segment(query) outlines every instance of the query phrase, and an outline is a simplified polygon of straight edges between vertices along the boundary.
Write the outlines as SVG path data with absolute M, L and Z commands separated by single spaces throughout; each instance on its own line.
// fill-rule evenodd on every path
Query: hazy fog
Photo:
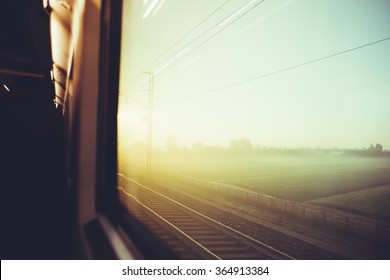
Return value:
M 151 0 L 147 1 L 125 1 L 121 59 L 119 134 L 121 143 L 132 144 L 139 142 L 147 143 L 147 130 L 150 118 L 148 93 L 153 86 L 152 127 L 152 143 L 154 148 L 167 149 L 167 139 L 173 136 L 180 147 L 190 148 L 197 142 L 205 145 L 229 147 L 230 140 L 248 138 L 253 145 L 295 148 L 299 147 L 362 148 L 379 142 L 386 149 L 390 149 L 390 2 L 386 0 L 380 1 L 346 0 L 340 1 L 282 0 L 272 1 L 212 0 Z M 155 79 L 149 84 L 150 75 Z

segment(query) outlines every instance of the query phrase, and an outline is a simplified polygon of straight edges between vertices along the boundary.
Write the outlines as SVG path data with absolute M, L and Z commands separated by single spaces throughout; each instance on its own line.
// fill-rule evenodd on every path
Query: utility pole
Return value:
M 147 144 L 147 164 L 146 166 L 147 176 L 151 176 L 152 153 L 152 135 L 153 115 L 153 89 L 154 83 L 153 78 L 153 72 L 146 72 L 149 76 L 149 85 L 148 90 L 149 94 L 148 99 L 148 123 Z

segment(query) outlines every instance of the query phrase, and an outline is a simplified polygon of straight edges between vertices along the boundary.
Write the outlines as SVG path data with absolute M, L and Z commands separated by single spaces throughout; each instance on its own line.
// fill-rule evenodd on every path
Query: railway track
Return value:
M 123 175 L 119 175 L 127 180 L 117 187 L 129 211 L 145 224 L 166 243 L 170 246 L 177 255 L 179 259 L 294 259 L 291 256 L 238 231 L 206 216 L 201 213 L 166 196 L 165 195 Z

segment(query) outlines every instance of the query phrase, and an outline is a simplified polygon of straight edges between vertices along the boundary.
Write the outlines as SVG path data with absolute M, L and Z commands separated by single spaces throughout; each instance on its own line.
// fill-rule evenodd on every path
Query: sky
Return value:
M 329 0 L 325 1 L 297 0 L 142 0 L 136 1 L 124 1 L 122 36 L 120 81 L 119 136 L 130 143 L 143 140 L 146 144 L 149 113 L 149 92 L 153 87 L 152 126 L 154 147 L 164 147 L 167 138 L 171 135 L 175 136 L 179 144 L 191 147 L 194 142 L 202 142 L 206 145 L 227 146 L 232 139 L 249 138 L 253 145 L 283 147 L 363 148 L 378 143 L 390 151 L 390 0 Z

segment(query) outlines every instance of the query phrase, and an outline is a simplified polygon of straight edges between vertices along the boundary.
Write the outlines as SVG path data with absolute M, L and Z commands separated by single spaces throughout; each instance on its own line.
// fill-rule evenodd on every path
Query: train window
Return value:
M 246 1 L 234 0 L 193 1 L 189 0 L 144 0 L 140 1 L 123 1 L 118 116 L 118 190 L 120 201 L 137 221 L 166 244 L 177 258 L 219 258 L 223 259 L 260 258 L 293 259 L 388 258 L 390 250 L 379 250 L 390 241 L 390 94 L 390 32 L 389 1 L 370 1 L 250 0 Z

